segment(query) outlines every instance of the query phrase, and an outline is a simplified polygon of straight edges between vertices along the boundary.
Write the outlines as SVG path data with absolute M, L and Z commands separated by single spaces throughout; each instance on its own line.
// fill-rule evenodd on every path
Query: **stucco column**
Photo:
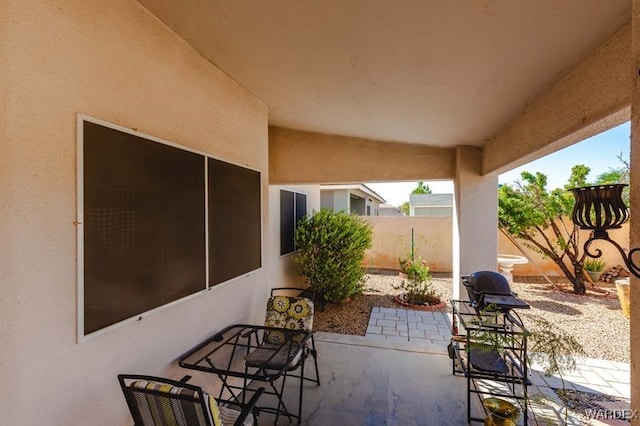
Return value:
M 454 287 L 453 294 L 454 298 L 467 298 L 466 290 L 460 285 L 460 276 L 481 270 L 496 270 L 497 258 L 497 194 L 498 180 L 496 176 L 480 176 L 482 154 L 480 150 L 473 147 L 462 146 L 456 148 L 454 191 L 453 252 L 453 273 Z
M 630 179 L 630 206 L 632 210 L 630 222 L 630 247 L 640 247 L 640 216 L 636 213 L 640 207 L 640 73 L 640 0 L 633 0 L 632 7 L 632 49 L 634 69 L 628 71 L 635 75 L 633 86 L 631 114 Z M 631 361 L 631 409 L 640 409 L 640 370 L 638 366 L 638 362 L 640 355 L 640 312 L 637 307 L 640 306 L 640 292 L 638 288 L 640 280 L 632 276 L 630 280 L 631 286 L 631 317 L 630 321 Z M 633 425 L 640 425 L 640 418 L 635 418 L 631 420 Z

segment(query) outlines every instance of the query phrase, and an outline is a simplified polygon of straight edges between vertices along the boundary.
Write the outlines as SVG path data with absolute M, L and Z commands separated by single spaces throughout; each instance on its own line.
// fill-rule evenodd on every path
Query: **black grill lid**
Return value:
M 463 283 L 467 290 L 470 299 L 475 305 L 477 309 L 483 309 L 488 305 L 495 305 L 497 309 L 505 312 L 513 308 L 529 308 L 529 305 L 515 296 L 512 292 L 509 284 L 506 278 L 502 275 L 493 271 L 479 271 L 466 276 L 461 277 Z
M 468 283 L 472 290 L 478 293 L 485 293 L 497 295 L 513 295 L 509 284 L 506 278 L 502 275 L 493 271 L 478 271 L 469 275 L 467 279 Z

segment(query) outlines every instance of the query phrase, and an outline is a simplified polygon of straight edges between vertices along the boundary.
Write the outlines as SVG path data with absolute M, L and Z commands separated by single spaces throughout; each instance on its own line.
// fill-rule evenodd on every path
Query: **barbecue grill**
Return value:
M 462 282 L 467 290 L 471 304 L 478 311 L 484 310 L 488 307 L 490 309 L 494 308 L 502 312 L 507 312 L 514 308 L 528 309 L 529 305 L 517 297 L 512 291 L 506 278 L 497 272 L 489 271 L 479 271 L 466 276 L 461 277 Z

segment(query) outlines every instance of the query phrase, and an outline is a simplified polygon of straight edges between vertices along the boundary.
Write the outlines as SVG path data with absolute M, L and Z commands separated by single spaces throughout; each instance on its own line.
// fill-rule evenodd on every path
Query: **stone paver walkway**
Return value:
M 610 396 L 621 400 L 610 402 L 598 402 L 601 408 L 578 418 L 569 418 L 568 425 L 629 425 L 628 421 L 615 419 L 616 415 L 629 417 L 633 415 L 628 402 L 630 395 L 630 369 L 628 363 L 617 362 L 587 358 L 581 358 L 576 369 L 564 377 L 566 389 Z M 417 311 L 398 308 L 384 308 L 374 307 L 371 313 L 365 337 L 386 340 L 392 346 L 406 341 L 413 345 L 424 345 L 444 351 L 451 338 L 451 322 L 449 314 L 442 312 L 433 312 Z M 564 415 L 560 413 L 561 405 L 552 388 L 562 388 L 560 378 L 544 376 L 541 366 L 534 363 L 531 367 L 531 371 L 529 393 L 535 415 L 530 415 L 530 424 L 536 424 L 535 417 L 539 420 L 538 424 L 564 424 Z M 537 402 L 536 396 L 544 396 L 544 403 Z M 586 418 L 590 415 L 591 419 Z
M 381 335 L 393 340 L 405 340 L 409 341 L 419 339 L 432 343 L 449 342 L 451 335 L 450 331 L 451 327 L 451 323 L 446 313 L 440 312 L 429 312 L 390 308 L 383 308 L 373 307 L 366 333 L 366 335 Z

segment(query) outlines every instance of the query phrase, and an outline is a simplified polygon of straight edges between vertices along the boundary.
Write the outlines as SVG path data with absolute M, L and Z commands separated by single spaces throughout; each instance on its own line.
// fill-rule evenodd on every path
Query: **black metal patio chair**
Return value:
M 277 292 L 303 291 L 302 289 L 284 287 L 271 289 L 271 296 L 267 302 L 264 326 L 283 328 L 289 330 L 301 330 L 312 332 L 312 327 L 314 312 L 314 305 L 311 299 L 299 296 L 293 296 L 273 295 Z M 287 377 L 294 377 L 300 379 L 298 412 L 297 417 L 300 423 L 301 418 L 304 381 L 310 381 L 320 385 L 317 357 L 317 352 L 313 335 L 311 333 L 310 344 L 301 351 L 299 356 L 288 369 L 283 378 L 280 391 L 274 390 L 279 399 L 279 404 L 283 404 L 282 395 Z M 278 364 L 280 358 L 285 361 L 287 357 L 279 357 L 274 355 L 270 345 L 282 343 L 278 340 L 287 335 L 274 331 L 264 333 L 262 347 L 254 350 L 245 357 L 246 367 L 256 367 L 262 365 L 267 359 L 273 369 L 280 369 L 284 366 Z M 315 378 L 305 376 L 305 361 L 310 356 L 314 359 Z M 280 406 L 275 412 L 280 415 Z
M 203 391 L 201 387 L 186 383 L 192 376 L 186 376 L 180 381 L 151 376 L 127 374 L 120 374 L 118 378 L 134 422 L 135 426 L 165 426 L 169 425 L 184 426 L 218 426 L 225 425 L 244 426 L 257 425 L 257 412 L 255 405 L 265 388 L 258 389 L 246 404 L 214 398 Z

